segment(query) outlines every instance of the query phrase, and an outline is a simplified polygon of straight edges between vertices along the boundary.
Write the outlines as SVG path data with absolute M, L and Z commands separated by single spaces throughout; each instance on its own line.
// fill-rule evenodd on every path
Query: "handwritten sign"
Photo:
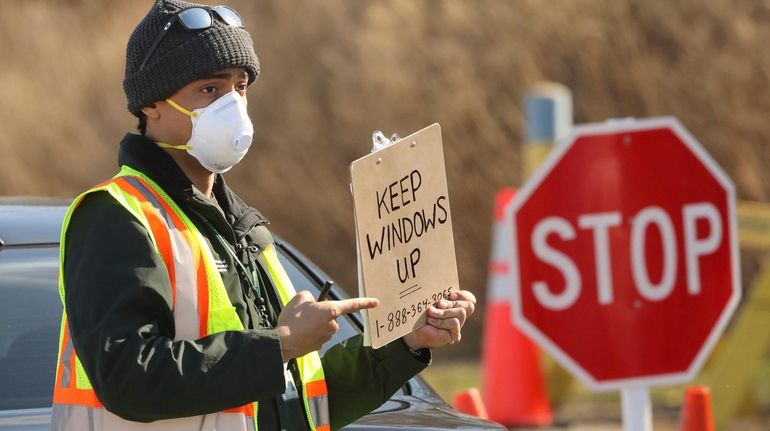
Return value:
M 376 349 L 424 325 L 427 307 L 459 288 L 440 126 L 435 124 L 400 140 L 396 143 L 353 162 L 350 167 L 354 202 L 358 251 L 359 295 L 380 298 L 380 306 L 365 313 L 365 341 Z

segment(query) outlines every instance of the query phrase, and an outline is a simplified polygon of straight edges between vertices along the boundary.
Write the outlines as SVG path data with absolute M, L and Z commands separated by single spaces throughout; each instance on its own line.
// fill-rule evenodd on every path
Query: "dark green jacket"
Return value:
M 299 402 L 283 402 L 281 396 L 285 388 L 280 341 L 273 327 L 281 306 L 271 285 L 263 283 L 268 307 L 267 313 L 259 313 L 256 296 L 239 273 L 233 259 L 214 236 L 213 227 L 236 249 L 242 262 L 257 261 L 247 246 L 256 242 L 255 233 L 267 222 L 258 211 L 247 205 L 227 187 L 221 175 L 217 176 L 214 192 L 216 202 L 208 199 L 196 189 L 170 156 L 145 137 L 128 133 L 121 144 L 119 163 L 141 171 L 158 183 L 193 221 L 209 242 L 216 259 L 230 299 L 246 329 L 242 331 L 227 331 L 193 341 L 173 341 L 175 333 L 170 282 L 167 271 L 143 226 L 105 192 L 97 192 L 88 196 L 74 213 L 67 232 L 64 268 L 65 304 L 74 346 L 96 393 L 107 409 L 126 419 L 143 422 L 210 413 L 260 400 L 258 424 L 262 430 L 278 429 L 278 423 L 289 429 L 307 429 L 301 418 L 305 417 Z M 409 379 L 421 371 L 431 360 L 427 350 L 414 354 L 398 341 L 378 350 L 364 347 L 360 335 L 331 348 L 322 358 L 328 386 L 332 429 L 342 427 L 378 407 Z

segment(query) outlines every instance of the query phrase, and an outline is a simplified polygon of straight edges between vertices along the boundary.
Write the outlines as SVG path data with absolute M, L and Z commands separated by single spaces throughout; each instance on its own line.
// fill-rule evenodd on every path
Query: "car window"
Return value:
M 0 250 L 0 410 L 27 408 L 47 407 L 51 405 L 61 313 L 62 309 L 57 287 L 58 247 L 34 247 L 10 248 Z
M 320 291 L 320 287 L 316 281 L 302 268 L 297 263 L 293 258 L 287 255 L 283 249 L 279 247 L 279 259 L 297 292 L 304 290 L 308 290 L 315 299 Z M 339 331 L 328 341 L 323 346 L 320 351 L 322 355 L 330 348 L 336 344 L 360 333 L 361 332 L 349 316 L 346 315 L 342 318 L 338 318 L 337 321 L 340 326 Z

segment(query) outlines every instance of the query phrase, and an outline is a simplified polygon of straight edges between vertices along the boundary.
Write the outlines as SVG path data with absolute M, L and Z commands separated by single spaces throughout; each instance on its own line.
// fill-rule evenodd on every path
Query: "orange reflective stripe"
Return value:
M 197 296 L 199 320 L 199 335 L 204 338 L 208 333 L 209 305 L 209 292 L 208 279 L 202 253 L 198 250 L 196 254 L 199 261 L 196 261 Z
M 317 381 L 313 381 L 305 383 L 306 396 L 310 398 L 328 395 L 328 391 L 327 386 L 325 380 L 319 380 Z
M 223 413 L 242 414 L 250 417 L 254 417 L 255 413 L 254 406 L 253 402 L 248 404 L 240 407 L 238 407 L 224 410 Z
M 89 190 L 103 187 L 113 182 L 114 180 L 115 179 L 110 179 L 105 181 L 104 181 L 93 186 L 89 189 Z
M 320 426 L 316 426 L 315 430 L 318 431 L 329 431 L 331 430 L 330 425 L 318 425 Z
M 53 395 L 53 404 L 66 404 L 83 405 L 91 407 L 100 408 L 104 406 L 98 399 L 94 391 L 89 389 L 65 388 L 57 387 Z

